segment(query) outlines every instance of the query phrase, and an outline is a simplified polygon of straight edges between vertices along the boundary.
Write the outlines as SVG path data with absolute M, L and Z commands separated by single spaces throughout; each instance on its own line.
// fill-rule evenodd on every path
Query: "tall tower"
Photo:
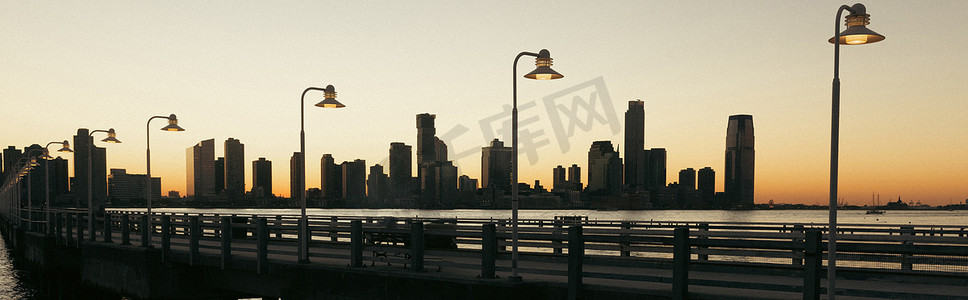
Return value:
M 588 155 L 588 190 L 593 192 L 597 191 L 607 195 L 617 195 L 621 192 L 623 171 L 622 162 L 618 152 L 614 150 L 610 141 L 595 141 L 591 146 Z
M 701 201 L 702 200 L 708 204 L 713 204 L 711 202 L 715 194 L 715 172 L 712 168 L 708 167 L 704 167 L 698 171 L 698 190 Z
M 379 164 L 375 164 L 369 168 L 369 174 L 367 177 L 367 205 L 371 207 L 374 206 L 383 206 L 388 194 L 388 177 L 384 172 L 383 166 Z
M 92 146 L 93 140 L 88 129 L 84 128 L 79 128 L 74 138 L 74 155 L 75 159 L 74 170 L 75 178 L 73 186 L 74 195 L 78 195 L 76 204 L 80 207 L 87 207 L 87 202 L 86 198 L 88 184 L 90 179 L 92 190 L 92 202 L 96 209 L 103 206 L 107 198 L 107 181 L 106 152 L 105 148 Z M 88 178 L 88 156 L 92 159 L 90 163 L 92 178 Z M 25 147 L 24 153 L 28 152 Z
M 229 201 L 240 201 L 245 192 L 244 155 L 244 145 L 238 139 L 228 138 L 224 143 L 223 149 L 225 162 L 224 169 L 224 184 L 225 194 Z
M 573 164 L 572 166 L 568 168 L 568 177 L 567 181 L 572 184 L 573 184 L 576 190 L 580 191 L 583 189 L 583 185 L 581 177 L 581 168 L 577 164 Z
M 509 147 L 505 147 L 503 142 L 495 138 L 491 142 L 490 147 L 482 147 L 482 188 L 492 188 L 507 191 L 511 191 L 511 167 L 512 149 Z
M 643 150 L 643 157 L 647 160 L 646 164 L 645 181 L 648 188 L 653 191 L 660 189 L 666 186 L 667 181 L 666 178 L 667 170 L 666 166 L 667 160 L 667 153 L 665 148 L 653 148 L 648 150 Z
M 754 131 L 752 115 L 733 115 L 729 117 L 726 139 L 724 190 L 730 206 L 752 207 L 754 203 L 754 162 L 755 158 L 754 143 Z
M 303 185 L 304 181 L 303 180 L 302 174 L 304 174 L 303 170 L 304 162 L 303 157 L 301 152 L 294 152 L 290 160 L 290 199 L 300 199 L 304 190 Z
M 357 159 L 351 162 L 347 161 L 342 163 L 341 172 L 342 170 L 342 197 L 345 201 L 346 204 L 352 207 L 362 207 L 363 201 L 366 195 L 366 169 L 365 160 Z
M 644 119 L 644 102 L 640 100 L 634 100 L 628 102 L 629 106 L 625 114 L 625 148 L 624 183 L 630 190 L 643 187 L 645 183 L 644 169 L 645 163 L 643 156 L 645 134 L 644 129 L 645 124 Z
M 435 136 L 435 115 L 426 113 L 416 115 L 417 139 L 417 160 L 418 166 L 430 162 L 437 161 L 436 148 L 437 148 Z
M 324 154 L 321 159 L 321 167 L 320 171 L 321 177 L 321 183 L 320 187 L 323 199 L 338 199 L 342 198 L 342 174 L 341 165 L 336 165 L 334 159 L 331 154 Z
M 270 197 L 273 195 L 272 184 L 272 166 L 271 161 L 266 160 L 263 156 L 257 160 L 252 162 L 252 189 L 254 197 Z
M 390 144 L 389 155 L 389 161 L 390 199 L 396 199 L 408 197 L 411 189 L 412 173 L 413 166 L 412 161 L 412 147 L 401 142 L 394 142 Z
M 194 195 L 196 200 L 213 200 L 216 193 L 215 186 L 215 162 L 214 139 L 208 139 L 200 142 L 194 146 L 186 149 L 187 163 L 186 169 L 187 174 L 188 196 Z
M 559 165 L 553 169 L 553 181 L 552 190 L 556 190 L 564 188 L 564 187 L 567 182 L 566 175 L 566 171 L 564 167 Z

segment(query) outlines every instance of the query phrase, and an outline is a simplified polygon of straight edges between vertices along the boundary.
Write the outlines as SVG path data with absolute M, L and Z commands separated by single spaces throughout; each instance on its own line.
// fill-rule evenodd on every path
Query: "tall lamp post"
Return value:
M 94 217 L 93 194 L 92 187 L 93 187 L 92 166 L 93 138 L 88 144 L 87 156 L 87 189 L 88 219 L 89 241 L 95 241 L 96 237 Z M 89 136 L 92 137 L 94 133 L 100 132 L 107 133 L 108 137 L 101 140 L 102 142 L 113 143 L 121 143 L 116 137 L 115 129 L 111 128 L 107 130 L 96 130 L 90 131 Z
M 836 257 L 838 172 L 839 140 L 840 87 L 839 72 L 839 48 L 840 44 L 849 45 L 858 45 L 878 42 L 884 40 L 884 36 L 866 28 L 869 23 L 870 15 L 866 13 L 866 7 L 862 4 L 858 3 L 851 6 L 843 5 L 838 9 L 835 21 L 835 35 L 827 41 L 834 44 L 834 75 L 832 85 L 832 109 L 831 134 L 830 179 L 828 245 L 828 284 L 827 293 L 830 300 L 835 299 Z M 851 13 L 845 19 L 847 29 L 841 32 L 839 24 L 842 14 L 845 10 Z
M 300 263 L 309 263 L 308 252 L 308 219 L 306 211 L 306 168 L 305 161 L 306 157 L 305 150 L 305 115 L 304 111 L 305 105 L 305 96 L 310 90 L 324 91 L 324 100 L 316 104 L 315 107 L 328 108 L 342 108 L 346 106 L 335 99 L 337 94 L 333 85 L 327 85 L 325 88 L 311 87 L 305 89 L 301 96 L 300 113 L 301 118 L 300 121 L 301 128 L 300 133 L 300 152 L 301 177 L 299 181 L 300 189 L 299 193 L 301 210 L 301 215 L 298 226 L 299 228 L 299 242 L 298 259 Z
M 32 177 L 30 173 L 33 168 L 39 165 L 36 160 L 36 157 L 31 157 L 29 156 L 35 152 L 43 152 L 39 149 L 34 149 L 27 153 L 27 162 L 24 169 L 20 174 L 26 176 L 27 180 L 27 230 L 32 232 L 33 228 L 33 222 L 32 215 L 33 211 L 32 206 L 32 191 L 31 182 Z
M 560 79 L 564 76 L 551 69 L 552 63 L 552 59 L 550 53 L 547 49 L 542 49 L 538 53 L 528 52 L 521 52 L 515 57 L 512 68 L 513 103 L 512 114 L 512 172 L 511 176 L 512 190 L 512 274 L 509 278 L 510 281 L 517 282 L 522 280 L 518 273 L 518 192 L 519 188 L 518 183 L 518 121 L 517 98 L 517 64 L 519 59 L 523 56 L 531 56 L 536 58 L 536 69 L 525 75 L 525 78 L 540 80 Z
M 45 218 L 46 225 L 45 232 L 47 234 L 53 234 L 53 229 L 50 220 L 51 211 L 50 190 L 50 183 L 49 164 L 53 158 L 49 154 L 49 146 L 52 144 L 59 144 L 63 147 L 57 151 L 60 152 L 74 152 L 70 148 L 70 144 L 66 139 L 62 142 L 50 142 L 45 146 L 44 151 L 43 159 L 47 160 L 45 163 Z
M 151 194 L 151 180 L 150 157 L 150 122 L 155 119 L 163 118 L 168 120 L 168 125 L 160 129 L 163 131 L 170 131 L 179 132 L 185 130 L 178 125 L 178 120 L 175 114 L 171 114 L 168 116 L 151 116 L 146 123 L 146 185 L 145 189 L 146 209 L 146 214 L 150 223 L 152 205 Z M 147 246 L 151 247 L 151 240 L 150 235 L 153 231 L 151 230 L 146 231 L 149 236 L 144 240 L 147 242 Z

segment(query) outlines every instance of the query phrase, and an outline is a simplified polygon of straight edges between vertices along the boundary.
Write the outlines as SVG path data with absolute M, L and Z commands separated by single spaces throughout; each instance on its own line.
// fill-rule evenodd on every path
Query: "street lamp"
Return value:
M 87 183 L 88 217 L 89 241 L 95 241 L 96 239 L 94 216 L 93 195 L 92 161 L 93 143 L 93 137 L 88 144 L 87 159 Z M 108 137 L 101 140 L 102 142 L 113 143 L 121 143 L 116 137 L 115 129 L 111 128 L 107 130 L 96 130 L 90 131 L 89 136 L 92 137 L 94 133 L 100 132 L 107 133 Z
M 866 7 L 862 4 L 858 3 L 851 6 L 843 5 L 838 9 L 835 21 L 835 35 L 827 41 L 834 44 L 834 75 L 832 85 L 832 109 L 831 134 L 830 179 L 828 245 L 828 286 L 827 291 L 828 299 L 833 300 L 835 296 L 837 214 L 839 130 L 840 91 L 839 68 L 839 48 L 840 44 L 855 45 L 873 43 L 885 40 L 884 36 L 865 28 L 869 24 L 870 16 L 866 12 Z M 851 12 L 845 19 L 847 29 L 840 33 L 839 23 L 844 10 Z
M 305 160 L 306 156 L 305 151 L 305 129 L 304 120 L 305 96 L 310 90 L 324 91 L 324 99 L 315 105 L 316 107 L 327 108 L 342 108 L 346 106 L 335 99 L 337 94 L 333 85 L 328 85 L 324 88 L 312 87 L 305 89 L 301 96 L 300 113 L 301 118 L 300 143 L 300 151 L 301 179 L 299 180 L 300 188 L 299 194 L 301 209 L 301 215 L 298 226 L 299 227 L 298 238 L 299 242 L 298 259 L 300 263 L 309 263 L 308 252 L 308 219 L 306 211 L 306 171 Z
M 512 274 L 509 278 L 510 281 L 517 282 L 522 280 L 518 273 L 518 164 L 518 121 L 517 98 L 517 64 L 519 59 L 523 56 L 531 56 L 536 58 L 536 69 L 523 76 L 526 78 L 540 80 L 560 79 L 564 76 L 551 69 L 552 63 L 552 59 L 550 53 L 547 49 L 542 49 L 538 53 L 526 52 L 522 52 L 517 55 L 514 60 L 512 70 L 513 101 L 512 116 L 512 172 L 511 176 L 512 190 Z
M 150 157 L 150 122 L 154 119 L 164 118 L 168 120 L 168 125 L 160 129 L 163 131 L 170 131 L 179 132 L 185 130 L 178 125 L 178 120 L 175 114 L 171 114 L 168 116 L 151 116 L 146 123 L 146 177 L 145 196 L 147 209 L 146 212 L 150 225 L 152 204 L 151 197 L 151 180 Z M 149 236 L 143 240 L 147 242 L 146 246 L 151 247 L 151 240 L 150 235 L 153 230 L 147 230 L 146 232 Z
M 31 181 L 32 177 L 30 173 L 33 168 L 39 165 L 36 160 L 36 156 L 32 157 L 30 155 L 36 152 L 44 152 L 40 149 L 32 149 L 26 155 L 28 163 L 27 162 L 24 169 L 21 173 L 22 176 L 26 176 L 27 180 L 27 231 L 33 231 L 32 204 L 32 192 Z
M 49 192 L 50 182 L 49 165 L 51 160 L 53 159 L 49 154 L 49 149 L 48 149 L 51 144 L 59 144 L 63 146 L 57 152 L 74 152 L 70 148 L 70 144 L 66 139 L 62 142 L 50 142 L 45 146 L 44 151 L 43 159 L 47 160 L 45 163 L 45 207 L 46 234 L 52 234 L 53 230 L 51 225 L 50 218 L 51 213 L 50 208 L 51 204 L 50 199 L 50 190 Z

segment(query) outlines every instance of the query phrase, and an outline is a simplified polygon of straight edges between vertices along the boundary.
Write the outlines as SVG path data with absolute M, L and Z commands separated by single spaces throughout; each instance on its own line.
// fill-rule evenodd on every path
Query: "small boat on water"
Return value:
M 868 215 L 877 215 L 884 214 L 884 211 L 879 210 L 877 209 L 879 205 L 879 195 L 877 195 L 877 202 L 875 205 L 874 200 L 874 196 L 872 193 L 872 203 L 873 207 L 865 213 Z

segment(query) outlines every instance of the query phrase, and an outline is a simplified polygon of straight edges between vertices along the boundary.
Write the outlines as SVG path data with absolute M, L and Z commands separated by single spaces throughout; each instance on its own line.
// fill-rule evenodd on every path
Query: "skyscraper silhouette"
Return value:
M 503 191 L 511 191 L 511 168 L 512 148 L 504 146 L 503 142 L 495 138 L 491 142 L 490 147 L 482 147 L 482 163 L 481 170 L 482 188 L 486 188 L 499 189 Z
M 302 153 L 298 152 L 294 152 L 290 159 L 290 197 L 293 199 L 298 199 L 302 196 L 303 186 L 303 160 Z
M 394 142 L 390 144 L 389 155 L 389 174 L 391 199 L 396 200 L 410 197 L 411 185 L 413 174 L 412 170 L 413 166 L 412 161 L 412 147 L 401 142 Z
M 436 148 L 435 127 L 434 123 L 436 115 L 425 113 L 416 115 L 417 135 L 417 160 L 418 166 L 428 162 L 437 161 Z
M 198 201 L 208 201 L 215 200 L 216 191 L 215 180 L 215 170 L 214 139 L 208 139 L 200 142 L 194 146 L 186 149 L 187 163 L 186 169 L 187 173 L 186 177 L 188 190 L 186 195 L 193 196 Z
M 384 172 L 383 165 L 377 164 L 370 167 L 369 175 L 367 177 L 367 206 L 383 206 L 388 194 L 388 177 Z
M 335 161 L 331 154 L 323 154 L 320 167 L 321 181 L 321 191 L 323 199 L 330 200 L 335 200 L 343 198 L 342 185 L 342 166 L 335 164 Z
M 629 107 L 625 114 L 625 146 L 624 183 L 630 190 L 640 188 L 645 185 L 645 172 L 644 145 L 645 133 L 644 128 L 645 124 L 644 119 L 644 102 L 640 100 L 629 101 Z
M 552 190 L 556 190 L 565 188 L 567 184 L 566 170 L 563 166 L 559 165 L 553 169 L 553 173 Z
M 716 184 L 715 183 L 715 172 L 712 168 L 708 167 L 704 167 L 698 171 L 698 188 L 700 199 L 706 203 L 714 206 L 718 206 L 718 204 L 712 203 L 715 193 Z
M 273 195 L 272 184 L 272 163 L 261 156 L 258 160 L 252 162 L 252 192 L 255 197 L 269 197 Z
M 347 161 L 342 163 L 342 197 L 344 200 L 346 205 L 353 207 L 363 207 L 363 201 L 366 195 L 366 169 L 365 160 L 357 159 L 351 162 Z
M 621 159 L 618 152 L 614 150 L 610 141 L 595 141 L 591 146 L 588 155 L 588 191 L 595 192 L 606 195 L 617 195 L 621 192 L 623 171 Z
M 725 168 L 724 190 L 730 206 L 738 207 L 752 207 L 754 203 L 754 163 L 755 157 L 753 120 L 751 115 L 733 115 L 729 117 L 726 139 Z
M 224 194 L 228 200 L 233 202 L 240 201 L 245 192 L 244 157 L 244 145 L 238 139 L 228 138 L 224 143 L 223 149 L 225 161 L 224 170 Z
M 225 189 L 225 157 L 218 157 L 214 162 L 214 190 L 216 195 L 222 195 Z
M 666 176 L 667 172 L 666 164 L 667 160 L 667 153 L 665 148 L 653 148 L 648 150 L 643 151 L 644 155 L 642 156 L 647 159 L 646 166 L 646 177 L 645 181 L 650 191 L 656 191 L 666 186 L 667 180 Z
M 106 150 L 101 147 L 91 147 L 93 140 L 88 129 L 84 128 L 79 128 L 74 138 L 74 156 L 75 160 L 74 169 L 74 180 L 72 188 L 78 202 L 74 203 L 80 207 L 87 207 L 88 181 L 91 180 L 92 193 L 93 198 L 92 202 L 95 209 L 102 208 L 107 198 L 107 185 Z M 91 173 L 92 178 L 88 179 L 88 157 L 92 158 L 91 165 Z

